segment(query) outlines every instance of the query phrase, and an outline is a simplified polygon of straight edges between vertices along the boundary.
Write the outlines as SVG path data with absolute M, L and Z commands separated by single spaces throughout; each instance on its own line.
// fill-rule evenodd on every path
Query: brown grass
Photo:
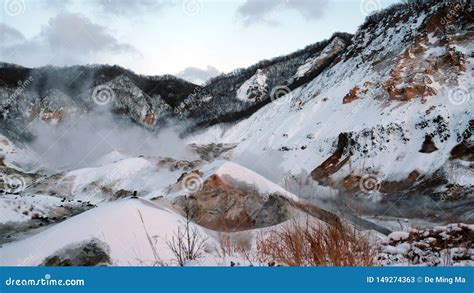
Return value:
M 303 223 L 293 221 L 285 225 L 281 228 L 259 235 L 257 239 L 257 257 L 260 262 L 271 264 L 279 264 L 291 266 L 370 266 L 374 265 L 373 257 L 376 253 L 370 246 L 367 236 L 361 236 L 360 234 L 344 225 L 329 225 L 312 223 L 307 220 Z
M 251 250 L 252 246 L 251 240 L 252 236 L 251 234 L 245 232 L 227 233 L 223 232 L 219 232 L 218 237 L 220 249 L 221 253 L 223 257 L 237 255 L 242 255 Z

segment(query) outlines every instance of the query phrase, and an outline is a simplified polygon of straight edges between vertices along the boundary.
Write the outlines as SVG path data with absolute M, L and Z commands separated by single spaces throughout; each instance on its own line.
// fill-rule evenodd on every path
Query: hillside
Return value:
M 10 64 L 0 65 L 0 265 L 49 265 L 68 264 L 107 265 L 243 265 L 275 265 L 275 261 L 261 261 L 262 241 L 274 231 L 287 231 L 286 224 L 314 222 L 322 227 L 349 227 L 353 237 L 367 237 L 368 246 L 377 250 L 371 254 L 375 265 L 473 265 L 474 184 L 473 93 L 474 12 L 467 2 L 414 1 L 407 4 L 398 4 L 368 17 L 354 35 L 340 33 L 295 52 L 212 78 L 201 87 L 172 76 L 141 76 L 121 67 L 104 65 L 28 68 Z M 180 263 L 173 251 L 173 241 L 183 230 L 190 227 L 194 236 L 201 240 L 199 254 Z M 94 257 L 90 260 L 84 251 L 94 251 Z

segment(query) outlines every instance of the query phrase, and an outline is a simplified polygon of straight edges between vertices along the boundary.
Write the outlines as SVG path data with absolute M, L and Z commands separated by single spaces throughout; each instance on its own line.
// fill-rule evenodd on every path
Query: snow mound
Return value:
M 177 229 L 186 223 L 184 218 L 151 202 L 140 199 L 128 199 L 120 201 L 107 203 L 97 208 L 83 213 L 24 240 L 3 245 L 0 249 L 0 266 L 38 265 L 46 258 L 58 251 L 70 245 L 93 239 L 98 239 L 110 245 L 110 257 L 114 265 L 150 265 L 154 263 L 155 259 L 147 234 L 151 237 L 162 261 L 167 264 L 173 264 L 173 255 L 166 243 Z M 206 233 L 202 228 L 192 224 L 205 237 Z
M 394 241 L 398 241 L 407 240 L 409 236 L 409 234 L 408 232 L 400 231 L 396 231 L 398 232 L 394 232 L 388 235 L 389 240 Z
M 207 166 L 202 170 L 204 174 L 203 179 L 204 181 L 213 175 L 217 175 L 225 179 L 229 177 L 239 182 L 255 187 L 260 193 L 265 194 L 277 193 L 286 197 L 293 200 L 297 201 L 298 197 L 278 185 L 255 172 L 247 168 L 235 163 L 223 160 L 219 160 L 212 163 Z

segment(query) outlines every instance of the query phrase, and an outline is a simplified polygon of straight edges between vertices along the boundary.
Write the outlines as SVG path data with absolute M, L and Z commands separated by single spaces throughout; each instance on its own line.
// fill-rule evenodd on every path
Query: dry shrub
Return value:
M 223 256 L 228 256 L 245 254 L 247 252 L 252 249 L 252 245 L 251 241 L 252 237 L 251 233 L 242 232 L 230 233 L 219 232 L 218 236 L 219 238 L 220 249 Z
M 196 227 L 191 227 L 195 213 L 195 209 L 189 205 L 187 200 L 183 209 L 185 216 L 185 222 L 184 227 L 178 227 L 171 239 L 166 241 L 168 248 L 171 250 L 175 257 L 175 259 L 179 266 L 184 266 L 187 261 L 191 261 L 200 258 L 205 250 L 205 245 L 208 238 L 207 236 L 202 236 Z
M 140 211 L 140 210 L 137 209 L 139 216 L 141 222 L 145 233 L 147 238 L 148 244 L 149 244 L 153 254 L 154 258 L 154 260 L 150 262 L 150 261 L 147 262 L 143 260 L 137 260 L 143 265 L 149 262 L 149 265 L 154 266 L 164 266 L 165 264 L 162 259 L 161 259 L 157 250 L 155 244 L 152 239 L 152 238 L 147 229 L 142 215 Z
M 374 265 L 373 257 L 375 253 L 371 247 L 368 240 L 368 236 L 363 236 L 345 225 L 339 224 L 321 224 L 313 223 L 307 220 L 303 223 L 300 223 L 295 220 L 284 225 L 280 229 L 276 229 L 258 236 L 256 245 L 258 262 L 271 264 L 276 263 L 291 266 L 369 266 Z

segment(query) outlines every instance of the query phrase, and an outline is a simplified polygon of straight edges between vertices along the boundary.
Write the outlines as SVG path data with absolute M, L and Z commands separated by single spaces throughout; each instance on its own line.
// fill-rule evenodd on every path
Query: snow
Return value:
M 4 194 L 0 199 L 0 224 L 4 224 L 10 222 L 16 223 L 29 221 L 33 214 L 41 215 L 48 215 L 50 210 L 61 205 L 61 199 L 59 198 L 45 195 L 37 194 L 33 196 L 22 196 L 10 194 Z
M 408 101 L 387 101 L 384 84 L 389 78 L 395 60 L 386 56 L 397 56 L 406 50 L 410 45 L 403 41 L 404 36 L 419 29 L 427 15 L 410 16 L 407 21 L 408 25 L 401 25 L 391 28 L 387 31 L 383 23 L 377 25 L 370 45 L 365 47 L 358 43 L 353 45 L 362 51 L 362 55 L 371 56 L 372 60 L 381 62 L 376 71 L 370 62 L 363 62 L 358 56 L 340 62 L 325 71 L 309 83 L 291 92 L 292 99 L 284 103 L 269 103 L 250 117 L 231 126 L 227 125 L 221 128 L 215 126 L 190 138 L 189 142 L 208 143 L 213 142 L 240 143 L 233 153 L 233 159 L 254 170 L 258 170 L 260 174 L 276 182 L 280 181 L 285 174 L 309 173 L 327 159 L 333 153 L 339 133 L 352 133 L 359 136 L 358 142 L 362 145 L 367 144 L 368 154 L 363 154 L 360 149 L 351 157 L 351 161 L 335 174 L 332 179 L 338 181 L 354 171 L 364 174 L 368 172 L 377 172 L 380 180 L 402 180 L 415 170 L 422 174 L 431 174 L 444 167 L 450 156 L 450 151 L 458 144 L 457 135 L 466 129 L 474 108 L 474 99 L 467 99 L 460 105 L 455 105 L 446 99 L 454 89 L 448 86 L 433 82 L 432 87 L 438 90 L 438 94 L 428 97 L 425 102 L 415 99 Z M 442 141 L 439 137 L 433 137 L 438 151 L 428 154 L 418 152 L 423 143 L 426 133 L 435 132 L 437 125 L 432 123 L 426 129 L 418 129 L 417 124 L 425 120 L 431 120 L 438 116 L 444 117 L 448 125 L 449 138 Z M 356 86 L 363 90 L 366 82 L 372 83 L 367 89 L 367 94 L 361 91 L 357 100 L 347 104 L 342 104 L 343 97 Z M 474 87 L 473 81 L 468 73 L 459 77 L 459 87 L 468 91 Z M 375 140 L 362 137 L 363 131 L 374 131 Z M 434 45 L 427 50 L 435 58 L 440 50 Z M 474 44 L 470 41 L 462 50 L 468 52 L 474 50 Z M 473 177 L 463 176 L 463 183 L 474 185 Z M 310 67 L 312 58 L 299 70 L 301 74 Z M 381 132 L 382 128 L 387 129 L 395 126 L 398 130 Z M 295 101 L 303 102 L 301 107 L 295 107 Z M 308 139 L 308 134 L 312 134 L 315 139 Z M 282 147 L 290 149 L 290 151 L 281 151 Z M 276 169 L 280 174 L 273 174 Z
M 233 179 L 251 186 L 256 188 L 260 193 L 268 195 L 268 194 L 275 193 L 285 196 L 293 200 L 298 200 L 298 197 L 291 193 L 274 183 L 253 171 L 237 164 L 229 161 L 220 160 L 212 163 L 207 166 L 203 169 L 204 175 L 204 181 L 213 174 L 218 175 L 224 179 L 228 176 Z
M 469 124 L 474 106 L 472 97 L 460 104 L 449 103 L 448 98 L 453 90 L 462 89 L 471 94 L 474 87 L 472 74 L 460 74 L 456 87 L 433 80 L 436 74 L 425 75 L 433 81 L 429 86 L 438 92 L 424 101 L 418 98 L 407 101 L 388 101 L 385 86 L 400 55 L 407 51 L 409 58 L 399 61 L 418 65 L 400 74 L 421 73 L 422 65 L 417 63 L 416 53 L 405 40 L 409 35 L 420 33 L 427 14 L 409 16 L 404 24 L 395 24 L 387 29 L 385 21 L 375 25 L 366 31 L 359 31 L 350 49 L 359 52 L 350 58 L 341 58 L 311 81 L 288 94 L 291 98 L 269 103 L 248 118 L 229 125 L 215 125 L 194 136 L 187 137 L 187 143 L 238 143 L 230 159 L 207 162 L 199 166 L 203 182 L 216 174 L 225 181 L 255 187 L 263 196 L 276 193 L 298 201 L 298 196 L 277 185 L 289 175 L 302 175 L 298 178 L 308 179 L 311 171 L 325 161 L 334 153 L 339 133 L 350 133 L 361 147 L 352 151 L 349 163 L 332 175 L 331 179 L 338 182 L 350 174 L 377 174 L 377 180 L 404 180 L 411 172 L 416 171 L 426 177 L 438 170 L 449 170 L 449 180 L 464 186 L 474 186 L 474 176 L 469 163 L 450 160 L 450 151 L 459 143 L 458 136 Z M 99 206 L 27 238 L 3 245 L 0 249 L 0 265 L 21 265 L 28 259 L 29 264 L 37 265 L 44 259 L 65 246 L 94 238 L 108 242 L 115 265 L 132 265 L 151 264 L 153 255 L 138 213 L 142 214 L 146 227 L 153 239 L 162 259 L 167 263 L 173 263 L 172 255 L 165 242 L 183 222 L 183 218 L 167 207 L 178 196 L 185 194 L 183 190 L 171 191 L 185 170 L 172 170 L 159 165 L 160 157 L 134 157 L 123 150 L 116 150 L 105 155 L 88 167 L 59 174 L 46 186 L 71 200 L 87 200 Z M 0 200 L 0 224 L 28 222 L 33 212 L 44 216 L 61 204 L 61 199 L 54 196 L 26 193 L 19 197 L 15 195 L 1 195 Z M 141 122 L 151 106 L 158 114 L 162 100 L 149 97 L 127 77 L 121 76 L 107 83 L 112 89 L 127 91 L 121 105 L 134 105 L 131 115 L 134 120 Z M 237 89 L 236 99 L 246 105 L 267 94 L 270 80 L 264 70 L 260 69 Z M 0 156 L 5 156 L 7 166 L 23 167 L 28 170 L 35 170 L 38 162 L 27 148 L 19 149 L 0 134 Z M 336 37 L 320 54 L 306 59 L 297 69 L 294 78 L 303 77 L 345 45 Z M 429 154 L 418 152 L 427 133 L 436 133 L 438 125 L 429 121 L 441 116 L 446 121 L 448 138 L 432 137 L 438 151 Z M 446 48 L 440 45 L 440 38 L 429 32 L 425 42 L 420 44 L 423 48 L 425 61 L 434 61 L 446 52 Z M 390 255 L 404 255 L 408 250 L 409 232 L 399 231 L 389 234 L 388 240 L 402 243 L 384 246 L 384 252 Z M 404 224 L 389 217 L 367 219 L 393 229 L 408 230 L 410 226 L 426 226 L 430 224 L 429 219 L 411 219 Z M 137 191 L 140 199 L 124 199 L 113 202 L 115 193 L 120 190 Z M 474 49 L 473 41 L 466 41 L 461 44 L 454 44 L 452 48 L 469 55 Z M 65 95 L 58 91 L 51 93 L 51 107 L 62 106 L 52 102 L 67 102 Z M 433 228 L 447 239 L 450 232 L 461 227 L 448 225 Z M 346 104 L 342 103 L 344 96 L 356 87 L 359 89 L 356 100 Z M 209 244 L 215 246 L 214 233 L 194 225 L 205 235 L 210 235 Z M 210 264 L 214 255 L 208 255 L 192 264 Z M 162 196 L 168 201 L 168 205 L 149 201 Z M 219 96 L 205 95 L 203 102 L 215 101 Z M 395 86 L 403 90 L 408 84 L 401 81 Z M 473 64 L 473 58 L 467 57 L 466 68 Z M 419 128 L 420 122 L 427 122 L 426 127 Z M 437 239 L 430 237 L 425 240 L 430 243 Z M 313 197 L 324 197 L 318 191 Z M 326 194 L 334 190 L 328 185 Z M 409 64 L 401 63 L 407 70 Z
M 206 165 L 198 170 L 203 173 L 201 180 L 201 184 L 214 175 L 217 175 L 227 183 L 233 185 L 236 187 L 253 187 L 263 196 L 265 196 L 276 193 L 298 202 L 298 197 L 273 182 L 253 171 L 236 163 L 224 160 L 217 160 L 207 165 Z M 171 200 L 179 196 L 186 195 L 190 192 L 186 190 L 178 190 L 165 195 L 169 199 Z
M 333 56 L 338 53 L 344 48 L 345 44 L 343 40 L 338 37 L 335 37 L 328 46 L 326 46 L 322 52 L 317 56 L 312 57 L 306 60 L 304 64 L 299 67 L 296 72 L 294 78 L 298 78 L 302 77 L 309 72 L 314 68 L 326 61 L 329 57 Z
M 394 232 L 388 235 L 388 237 L 390 240 L 397 241 L 407 240 L 409 236 L 409 232 L 399 231 L 398 232 Z
M 243 83 L 237 91 L 237 98 L 242 101 L 247 102 L 252 101 L 252 99 L 263 96 L 267 91 L 267 77 L 264 72 L 259 68 L 254 75 L 249 79 Z
M 45 188 L 68 198 L 96 204 L 112 199 L 114 194 L 118 191 L 123 190 L 131 192 L 135 191 L 139 191 L 139 196 L 148 197 L 162 196 L 168 186 L 177 180 L 183 171 L 177 170 L 173 172 L 165 168 L 160 168 L 158 165 L 159 158 L 131 157 L 127 157 L 121 152 L 112 152 L 102 158 L 93 165 L 97 166 L 74 170 L 61 175 L 52 185 L 48 180 Z
M 176 229 L 186 223 L 184 218 L 151 202 L 140 199 L 127 199 L 120 201 L 108 203 L 74 217 L 26 239 L 11 243 L 5 244 L 0 249 L 0 266 L 22 265 L 28 259 L 28 265 L 38 265 L 47 257 L 66 246 L 96 238 L 107 243 L 110 247 L 110 256 L 114 264 L 119 266 L 151 264 L 154 259 L 152 250 L 148 241 L 144 228 L 145 227 L 152 239 L 161 259 L 166 263 L 172 264 L 174 258 L 165 241 L 170 240 Z M 207 235 L 205 230 L 196 225 L 192 224 L 204 237 Z M 209 244 L 214 244 L 212 238 L 209 238 Z M 144 224 L 141 222 L 139 212 L 142 216 Z

